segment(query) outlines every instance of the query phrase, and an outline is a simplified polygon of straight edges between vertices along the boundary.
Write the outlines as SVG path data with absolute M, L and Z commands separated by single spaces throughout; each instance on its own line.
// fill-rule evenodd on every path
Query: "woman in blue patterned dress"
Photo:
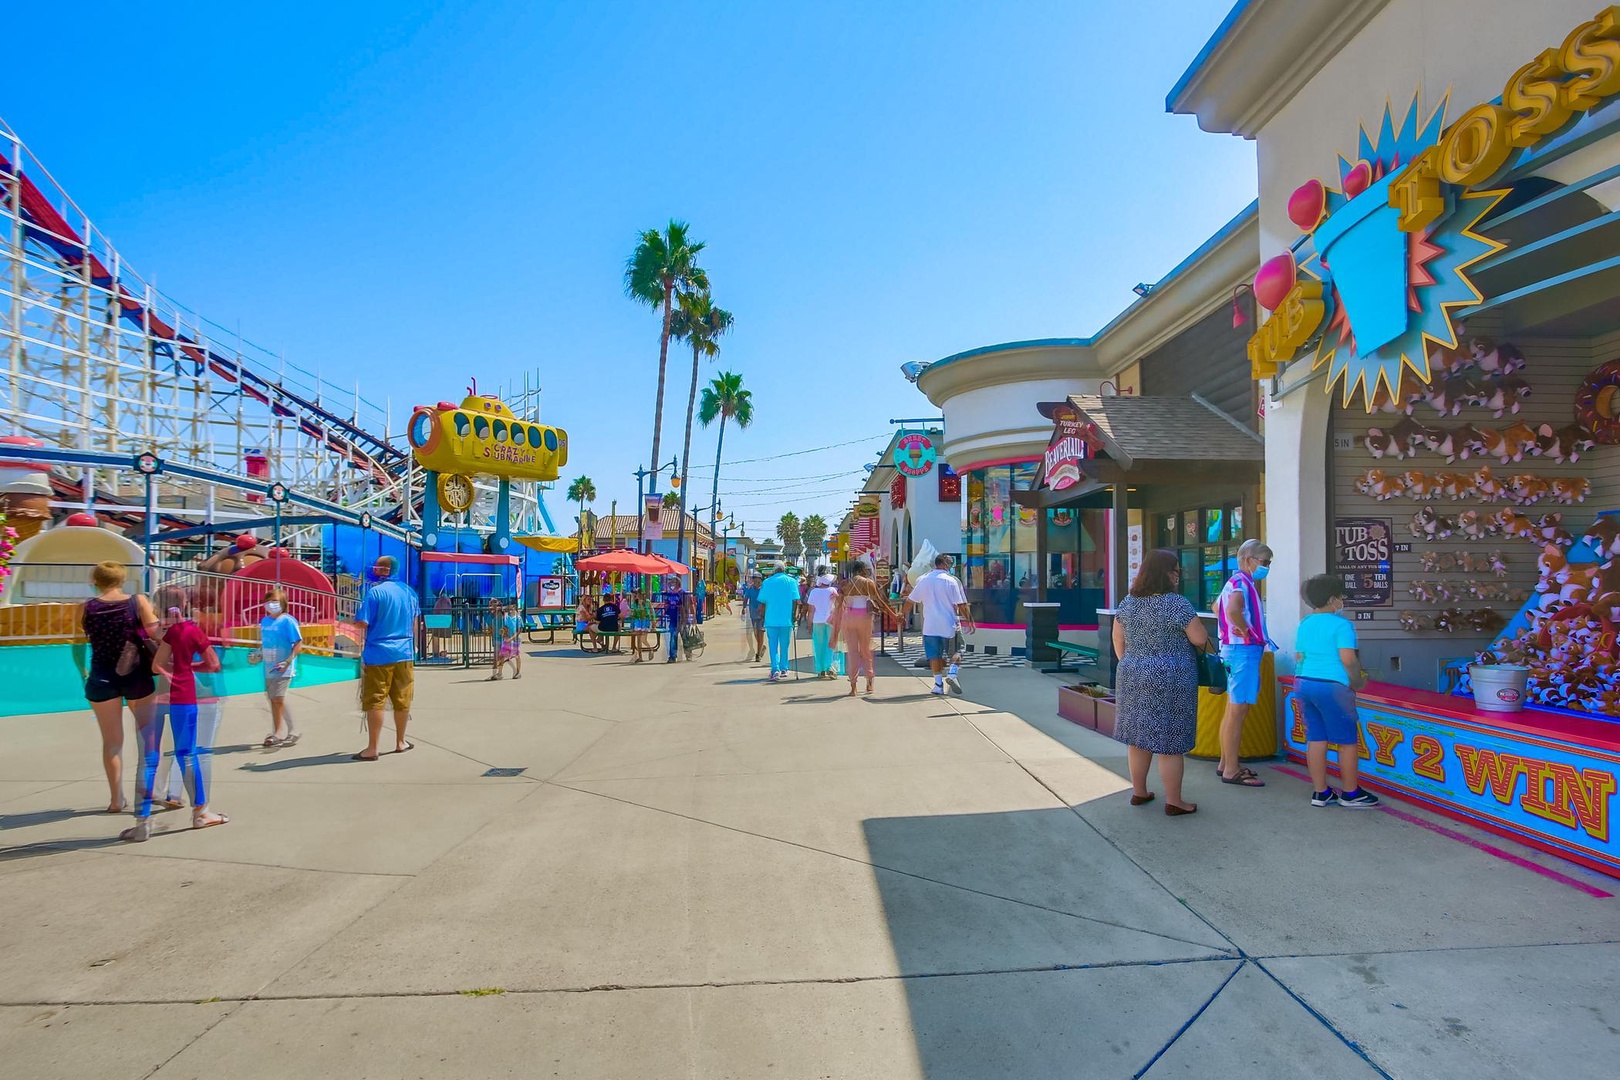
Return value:
M 1116 676 L 1116 740 L 1126 743 L 1133 790 L 1131 805 L 1142 805 L 1155 799 L 1147 789 L 1148 770 L 1154 756 L 1159 754 L 1159 773 L 1166 792 L 1165 814 L 1178 817 L 1196 812 L 1197 805 L 1182 800 L 1184 756 L 1195 744 L 1197 704 L 1197 667 L 1193 650 L 1207 648 L 1208 634 L 1189 601 L 1179 593 L 1180 565 L 1174 552 L 1160 548 L 1147 554 L 1127 597 L 1118 605 L 1113 624 L 1113 647 L 1119 661 Z

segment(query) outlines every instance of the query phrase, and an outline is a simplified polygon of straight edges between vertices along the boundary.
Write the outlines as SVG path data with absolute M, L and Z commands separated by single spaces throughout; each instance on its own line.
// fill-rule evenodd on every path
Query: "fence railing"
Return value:
M 212 574 L 185 567 L 152 566 L 132 569 L 127 591 L 137 590 L 143 577 L 149 582 L 148 595 L 159 617 L 175 607 L 198 623 L 211 640 L 224 644 L 257 645 L 264 602 L 273 587 L 287 593 L 287 610 L 301 625 L 306 650 L 315 654 L 357 656 L 362 638 L 354 625 L 358 598 L 266 577 Z M 93 566 L 87 564 L 30 564 L 8 579 L 0 596 L 0 645 L 46 644 L 83 642 L 82 615 L 84 603 L 98 594 L 89 580 Z

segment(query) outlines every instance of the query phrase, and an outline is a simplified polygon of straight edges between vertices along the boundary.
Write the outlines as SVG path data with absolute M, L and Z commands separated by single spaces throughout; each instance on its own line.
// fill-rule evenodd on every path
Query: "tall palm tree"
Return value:
M 679 294 L 679 308 L 672 322 L 671 335 L 690 343 L 693 355 L 692 372 L 681 464 L 681 504 L 683 525 L 677 544 L 677 562 L 684 558 L 684 525 L 689 472 L 691 435 L 699 385 L 700 357 L 715 357 L 719 351 L 718 339 L 732 328 L 733 320 L 731 313 L 714 305 L 710 294 L 706 289 L 702 291 L 684 291 Z M 696 534 L 694 529 L 694 549 L 696 545 Z
M 716 454 L 716 463 L 711 494 L 711 506 L 718 507 L 718 486 L 726 420 L 733 420 L 739 428 L 747 428 L 751 423 L 753 416 L 751 391 L 742 388 L 742 376 L 724 371 L 703 389 L 698 412 L 700 422 L 705 428 L 718 419 L 720 423 Z
M 800 535 L 809 567 L 813 570 L 817 560 L 822 556 L 828 529 L 826 522 L 820 514 L 811 514 L 802 519 L 800 523 Z
M 579 506 L 579 534 L 580 548 L 584 549 L 585 509 L 585 503 L 594 503 L 597 493 L 594 483 L 588 476 L 581 476 L 571 482 L 565 494 L 566 498 L 570 501 L 576 501 Z
M 681 496 L 673 491 L 664 493 L 662 497 L 662 508 L 666 509 L 679 507 Z
M 797 565 L 801 546 L 801 527 L 798 517 L 791 512 L 786 512 L 779 520 L 776 527 L 776 536 L 783 543 L 784 555 L 790 564 Z
M 671 220 L 663 232 L 653 229 L 645 230 L 638 236 L 637 245 L 625 266 L 623 284 L 627 297 L 662 312 L 658 375 L 650 468 L 654 470 L 654 484 L 660 463 L 661 424 L 666 382 L 668 344 L 671 334 L 673 298 L 677 292 L 708 289 L 707 275 L 695 262 L 705 244 L 691 240 L 687 223 Z

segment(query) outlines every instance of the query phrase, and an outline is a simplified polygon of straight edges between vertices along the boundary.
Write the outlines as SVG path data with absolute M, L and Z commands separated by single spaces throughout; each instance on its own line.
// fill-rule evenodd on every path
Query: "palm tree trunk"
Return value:
M 693 355 L 692 380 L 689 393 L 688 410 L 686 416 L 685 433 L 681 463 L 681 486 L 680 490 L 681 526 L 680 539 L 677 546 L 677 561 L 684 561 L 685 516 L 687 503 L 690 446 L 700 370 L 700 356 L 698 344 L 694 343 L 692 351 Z M 694 562 L 698 543 L 697 527 L 694 519 L 693 536 Z
M 652 471 L 650 493 L 656 493 L 660 462 L 661 422 L 665 393 L 667 353 L 672 317 L 672 284 L 666 284 L 664 290 L 663 319 L 660 344 L 660 354 L 652 445 L 652 458 L 650 464 Z M 638 524 L 638 547 L 644 546 L 641 542 L 644 527 Z M 638 508 L 638 521 L 644 523 L 645 513 L 644 508 Z
M 722 409 L 720 416 L 720 424 L 717 442 L 716 462 L 711 495 L 711 506 L 718 510 L 718 481 L 720 469 L 726 418 L 726 412 Z M 719 559 L 718 554 L 714 562 L 714 566 L 718 566 Z M 723 577 L 717 579 L 724 581 Z

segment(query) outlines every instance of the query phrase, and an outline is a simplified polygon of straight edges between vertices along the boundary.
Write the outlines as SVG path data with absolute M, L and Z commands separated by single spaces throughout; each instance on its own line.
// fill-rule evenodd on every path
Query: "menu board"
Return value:
M 1354 518 L 1339 518 L 1335 523 L 1336 571 L 1343 577 L 1345 588 L 1345 607 L 1360 608 L 1388 606 L 1393 605 L 1393 579 L 1391 570 L 1392 542 L 1392 523 L 1390 519 Z

